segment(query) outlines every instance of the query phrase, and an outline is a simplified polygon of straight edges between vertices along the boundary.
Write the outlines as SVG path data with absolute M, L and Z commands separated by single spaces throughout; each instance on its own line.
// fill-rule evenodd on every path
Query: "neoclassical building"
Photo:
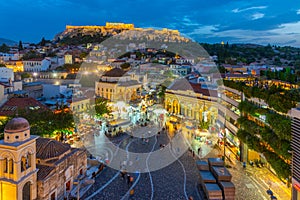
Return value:
M 203 120 L 214 124 L 217 117 L 218 112 L 217 105 L 217 90 L 202 89 L 200 84 L 190 83 L 187 79 L 183 78 L 182 79 L 178 79 L 173 82 L 166 90 L 165 95 L 165 108 L 168 112 L 176 115 L 180 115 L 184 116 L 193 120 L 201 121 Z
M 99 82 L 96 82 L 95 87 L 95 92 L 97 96 L 103 97 L 110 100 L 114 102 L 119 101 L 123 101 L 127 102 L 131 100 L 134 100 L 138 99 L 138 90 L 141 90 L 142 86 L 143 85 L 133 78 L 123 70 L 120 68 L 114 68 L 109 71 L 108 71 L 101 77 Z
M 81 175 L 85 174 L 87 163 L 87 158 L 85 150 L 72 148 L 68 144 L 64 144 L 54 140 L 46 138 L 39 138 L 38 136 L 30 135 L 30 126 L 27 120 L 23 118 L 14 118 L 6 124 L 4 134 L 4 140 L 0 140 L 0 200 L 10 200 L 14 199 L 19 200 L 26 200 L 45 199 L 50 200 L 63 199 L 72 189 L 74 179 Z

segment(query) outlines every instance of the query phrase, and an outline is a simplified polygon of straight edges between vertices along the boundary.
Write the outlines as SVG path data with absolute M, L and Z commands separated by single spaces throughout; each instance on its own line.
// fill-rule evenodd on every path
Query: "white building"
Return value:
M 59 57 L 55 56 L 57 57 L 46 57 L 46 59 L 50 60 L 51 64 L 51 69 L 56 69 L 56 68 L 64 65 L 65 64 L 65 60 L 64 57 Z
M 49 59 L 37 58 L 33 58 L 35 59 L 25 60 L 23 61 L 24 69 L 24 71 L 33 72 L 47 71 L 50 67 L 51 65 L 51 61 Z
M 5 91 L 5 86 L 0 84 L 0 106 L 2 106 L 7 100 L 7 94 L 5 94 L 4 89 Z
M 4 67 L 0 67 L 0 82 L 7 82 L 14 81 L 14 74 L 13 69 L 8 68 Z
M 19 54 L 18 53 L 12 54 L 8 53 L 4 53 L 0 52 L 0 61 L 5 61 L 14 60 L 18 60 L 19 58 Z

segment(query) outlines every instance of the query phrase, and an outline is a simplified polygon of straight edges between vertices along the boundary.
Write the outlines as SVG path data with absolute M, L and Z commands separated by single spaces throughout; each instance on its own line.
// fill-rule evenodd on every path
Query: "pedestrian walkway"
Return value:
M 273 192 L 277 199 L 286 200 L 291 199 L 291 188 L 289 188 L 277 177 L 265 167 L 260 168 L 251 166 L 246 164 L 246 169 L 243 168 L 243 164 L 236 160 L 229 161 L 228 157 L 226 157 L 225 164 L 231 166 L 229 169 L 232 175 L 232 181 L 236 187 L 236 200 L 249 200 L 264 199 L 269 200 L 270 196 L 267 194 L 267 190 L 270 188 Z M 223 155 L 223 150 L 213 149 L 205 158 L 212 157 L 216 157 L 219 155 Z

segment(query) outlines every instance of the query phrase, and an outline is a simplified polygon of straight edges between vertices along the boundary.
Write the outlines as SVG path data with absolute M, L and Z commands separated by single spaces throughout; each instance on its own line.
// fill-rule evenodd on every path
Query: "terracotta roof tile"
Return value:
M 46 138 L 38 138 L 36 141 L 36 158 L 44 160 L 61 156 L 63 154 L 69 150 L 71 149 L 71 148 L 69 144 L 65 144 L 52 139 Z
M 122 77 L 126 72 L 120 68 L 114 68 L 106 72 L 103 76 L 112 77 Z
M 187 90 L 194 91 L 196 93 L 200 93 L 206 96 L 218 97 L 217 96 L 217 92 L 216 90 L 212 90 L 206 89 L 201 88 L 201 84 L 191 83 L 186 79 L 184 78 L 180 79 L 178 79 L 173 82 L 168 88 L 168 90 L 172 90 L 187 91 Z
M 16 114 L 17 110 L 20 109 L 27 109 L 30 107 L 39 107 L 39 109 L 44 109 L 44 110 L 48 109 L 47 107 L 35 99 L 33 98 L 19 98 L 15 97 L 10 99 L 0 107 L 0 116 L 10 116 Z
M 48 166 L 44 165 L 41 165 L 37 164 L 36 166 L 39 170 L 37 174 L 37 180 L 39 181 L 43 180 L 55 170 L 55 167 Z

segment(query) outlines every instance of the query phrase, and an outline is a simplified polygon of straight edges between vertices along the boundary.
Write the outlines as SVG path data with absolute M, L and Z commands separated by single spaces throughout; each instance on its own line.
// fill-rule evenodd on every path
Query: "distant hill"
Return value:
M 1 38 L 0 39 L 0 45 L 5 44 L 9 46 L 15 45 L 19 43 L 17 42 L 12 40 Z

